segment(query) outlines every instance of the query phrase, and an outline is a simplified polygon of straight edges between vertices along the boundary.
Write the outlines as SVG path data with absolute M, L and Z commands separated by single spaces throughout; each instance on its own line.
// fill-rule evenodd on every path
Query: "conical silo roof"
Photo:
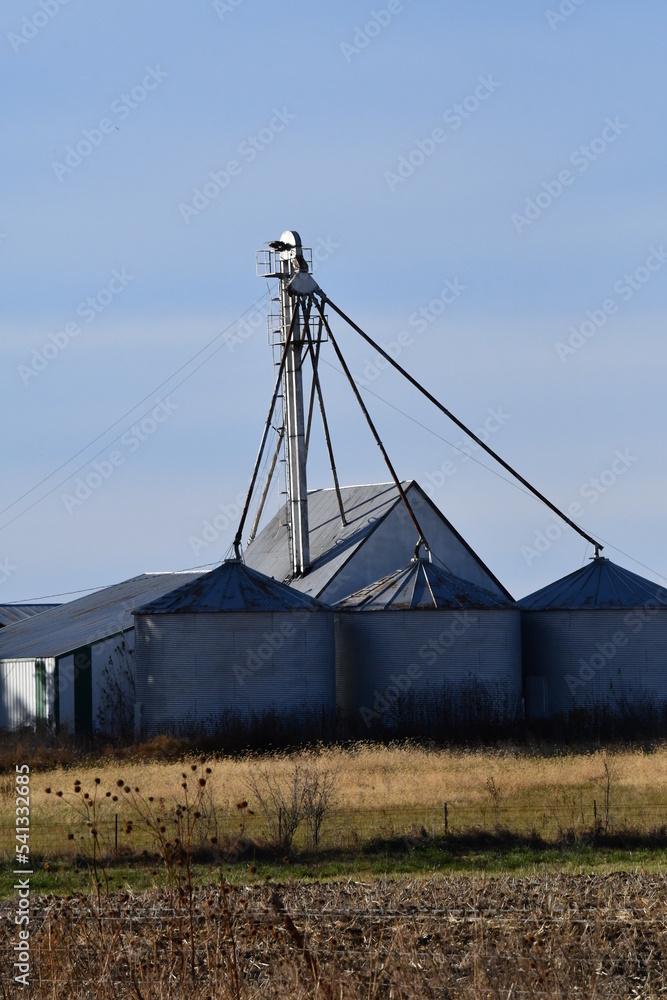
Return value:
M 143 614 L 242 612 L 271 612 L 299 610 L 326 611 L 326 606 L 276 580 L 248 567 L 239 560 L 227 560 L 214 570 L 144 606 L 133 613 Z
M 457 576 L 425 559 L 416 559 L 406 566 L 337 602 L 336 608 L 342 610 L 376 611 L 421 609 L 426 610 L 474 608 L 497 609 L 513 607 L 513 602 Z
M 635 574 L 603 557 L 596 557 L 588 565 L 529 595 L 518 602 L 522 609 L 531 611 L 546 610 L 622 609 L 629 609 L 660 605 L 667 607 L 667 591 L 659 585 Z

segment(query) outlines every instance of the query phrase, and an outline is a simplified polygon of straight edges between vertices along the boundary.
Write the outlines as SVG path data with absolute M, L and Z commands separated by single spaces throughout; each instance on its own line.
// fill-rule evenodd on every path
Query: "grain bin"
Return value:
M 240 560 L 229 560 L 210 572 L 135 611 L 135 650 L 138 714 L 141 718 L 140 732 L 147 733 L 176 726 L 212 727 L 229 711 L 248 718 L 268 712 L 291 714 L 306 706 L 311 712 L 320 709 L 331 713 L 335 712 L 335 674 L 333 612 L 326 606 L 244 565 Z
M 339 710 L 353 729 L 370 727 L 377 722 L 390 726 L 402 704 L 475 686 L 478 693 L 482 687 L 494 701 L 497 714 L 505 717 L 521 710 L 520 612 L 514 602 L 458 577 L 423 557 L 336 603 L 336 683 Z
M 574 709 L 602 706 L 617 710 L 626 705 L 638 705 L 648 699 L 661 703 L 667 700 L 667 590 L 613 563 L 609 559 L 598 556 L 586 566 L 547 586 L 518 602 L 522 610 L 523 658 L 526 709 L 529 716 L 539 718 Z

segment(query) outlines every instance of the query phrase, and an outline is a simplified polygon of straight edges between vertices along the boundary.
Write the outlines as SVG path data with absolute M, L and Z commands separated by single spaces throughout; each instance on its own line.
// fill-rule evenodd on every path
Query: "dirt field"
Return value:
M 528 878 L 433 878 L 419 881 L 247 887 L 235 889 L 195 889 L 192 901 L 157 889 L 141 895 L 113 895 L 98 908 L 88 897 L 34 899 L 31 927 L 32 987 L 20 994 L 38 1000 L 108 1000 L 115 998 L 237 998 L 276 999 L 429 998 L 512 1000 L 516 997 L 654 999 L 667 995 L 667 880 L 656 876 L 615 874 L 603 876 L 552 875 Z M 14 932 L 12 899 L 1 903 L 3 969 L 9 969 Z M 0 993 L 5 998 L 19 996 L 4 976 Z
M 652 844 L 663 844 L 667 812 L 667 749 L 563 754 L 498 751 L 459 752 L 361 745 L 351 750 L 332 749 L 290 756 L 186 759 L 176 763 L 114 760 L 30 774 L 30 858 L 35 861 L 30 916 L 30 986 L 19 994 L 39 1000 L 108 1000 L 112 998 L 218 1000 L 419 998 L 502 1000 L 527 997 L 645 1000 L 667 996 L 667 880 Z M 297 764 L 333 775 L 335 792 L 317 847 L 310 846 L 311 864 L 339 849 L 346 852 L 345 880 L 334 870 L 311 884 L 303 829 L 285 856 L 252 792 L 252 779 L 265 774 L 289 786 Z M 10 974 L 15 953 L 18 895 L 13 886 L 13 778 L 2 783 L 3 873 L 8 896 L 0 902 L 1 1000 L 19 996 Z M 502 838 L 511 830 L 557 845 L 546 872 L 545 856 L 526 847 L 513 878 L 502 854 Z M 632 871 L 595 874 L 595 853 L 627 831 L 625 854 L 614 866 Z M 207 873 L 177 859 L 190 823 L 193 845 L 207 842 L 214 857 Z M 584 845 L 588 867 L 576 875 L 557 872 L 559 845 Z M 487 852 L 499 877 L 453 873 L 475 871 L 474 846 L 487 829 L 495 839 Z M 61 896 L 41 895 L 76 871 L 86 885 L 99 881 L 99 896 L 82 895 L 72 880 Z M 88 872 L 93 843 L 98 863 L 93 880 Z M 448 802 L 449 834 L 443 835 L 443 803 Z M 219 883 L 221 864 L 235 885 Z M 250 847 L 239 853 L 227 848 L 241 840 Z M 121 858 L 133 868 L 106 870 Z M 402 868 L 417 853 L 420 867 Z M 145 817 L 163 816 L 151 830 Z M 168 873 L 174 888 L 158 888 Z M 359 875 L 371 864 L 377 878 Z

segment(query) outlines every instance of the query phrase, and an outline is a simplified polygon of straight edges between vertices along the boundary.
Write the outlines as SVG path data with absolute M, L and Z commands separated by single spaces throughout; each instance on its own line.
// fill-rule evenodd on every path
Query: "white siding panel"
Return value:
M 2 708 L 2 727 L 11 730 L 33 722 L 36 709 L 35 684 L 35 660 L 5 660 L 0 662 L 0 685 Z
M 30 659 L 0 660 L 0 728 L 11 730 L 34 724 L 36 711 L 35 659 Z M 46 718 L 53 720 L 54 714 L 54 676 L 55 660 L 47 658 L 43 661 L 45 665 L 46 699 Z

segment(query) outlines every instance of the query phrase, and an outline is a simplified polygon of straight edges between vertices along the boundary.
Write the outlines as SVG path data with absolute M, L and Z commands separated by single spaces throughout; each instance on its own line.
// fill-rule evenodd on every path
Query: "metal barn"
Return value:
M 339 493 L 346 520 L 341 518 L 335 489 L 312 490 L 307 493 L 310 563 L 306 574 L 291 578 L 289 524 L 286 507 L 282 508 L 246 549 L 245 560 L 248 565 L 326 603 L 333 604 L 405 565 L 412 556 L 415 546 L 415 531 L 394 483 L 340 487 Z M 417 512 L 435 557 L 451 568 L 452 572 L 502 597 L 511 599 L 507 591 L 444 515 L 414 480 L 401 483 L 412 509 Z
M 432 691 L 444 685 L 455 688 L 473 681 L 484 685 L 492 696 L 503 699 L 505 710 L 514 715 L 521 707 L 521 656 L 520 611 L 513 601 L 474 584 L 425 559 L 414 559 L 410 564 L 336 604 L 336 675 L 339 710 L 348 721 L 371 724 L 373 720 L 390 721 L 390 710 L 401 694 Z
M 667 590 L 598 555 L 586 566 L 521 600 L 524 680 L 527 713 L 534 718 L 547 717 L 557 713 L 604 704 L 613 709 L 624 703 L 637 704 L 647 697 L 660 702 L 667 702 Z
M 304 708 L 335 712 L 335 676 L 333 611 L 315 600 L 245 566 L 240 560 L 229 560 L 206 575 L 135 611 L 137 697 L 143 734 L 171 727 L 216 725 L 230 710 L 248 718 L 273 710 L 285 714 Z
M 60 606 L 57 604 L 5 604 L 0 606 L 0 628 L 5 627 L 30 618 L 36 615 Z
M 0 729 L 15 729 L 25 725 L 43 724 L 84 735 L 96 731 L 114 732 L 130 720 L 134 705 L 133 654 L 134 643 L 132 609 L 140 602 L 152 599 L 199 575 L 194 573 L 150 573 L 144 574 L 11 624 L 0 630 Z

